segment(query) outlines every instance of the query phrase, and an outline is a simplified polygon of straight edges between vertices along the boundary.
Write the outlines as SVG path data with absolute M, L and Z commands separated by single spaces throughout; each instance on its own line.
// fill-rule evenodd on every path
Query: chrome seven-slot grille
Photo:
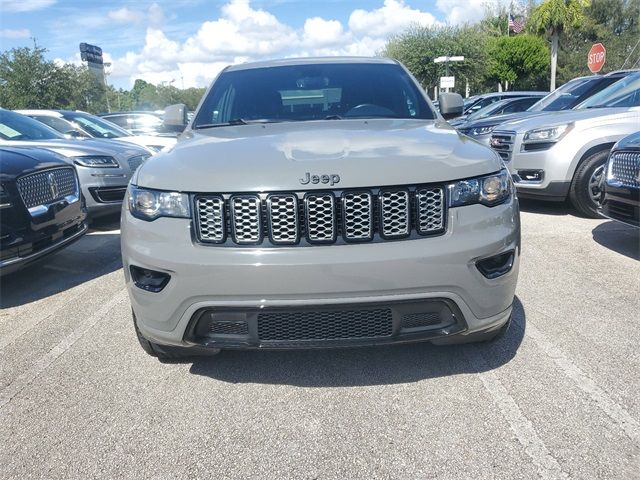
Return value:
M 79 195 L 78 186 L 74 169 L 69 167 L 63 167 L 44 171 L 26 175 L 17 179 L 17 186 L 25 206 L 29 209 L 37 206 L 50 204 L 71 195 L 75 196 Z
M 611 169 L 610 173 L 612 179 L 618 182 L 623 186 L 635 188 L 640 188 L 640 152 L 627 152 L 621 151 L 613 153 L 611 160 Z
M 446 205 L 444 190 L 441 185 L 337 191 L 249 194 L 200 194 L 195 196 L 195 218 L 197 239 L 204 243 L 227 245 L 256 245 L 265 243 L 272 246 L 327 244 L 380 241 L 439 234 L 445 231 Z
M 512 157 L 516 133 L 508 131 L 497 131 L 492 134 L 490 141 L 490 145 L 500 156 L 504 162 L 509 162 Z

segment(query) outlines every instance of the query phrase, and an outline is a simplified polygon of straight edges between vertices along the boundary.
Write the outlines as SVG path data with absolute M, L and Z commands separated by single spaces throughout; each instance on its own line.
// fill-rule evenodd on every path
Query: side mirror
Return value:
M 463 111 L 463 107 L 464 103 L 461 95 L 454 93 L 441 93 L 438 98 L 439 105 L 439 109 L 442 116 L 447 120 L 462 115 Z
M 164 123 L 165 127 L 174 131 L 183 131 L 188 123 L 187 110 L 186 105 L 182 104 L 174 104 L 176 105 L 171 105 L 165 108 L 164 119 Z

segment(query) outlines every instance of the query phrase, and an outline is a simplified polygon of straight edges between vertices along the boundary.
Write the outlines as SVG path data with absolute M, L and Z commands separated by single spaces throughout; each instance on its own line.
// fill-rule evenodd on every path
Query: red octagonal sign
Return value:
M 588 54 L 588 67 L 592 73 L 596 73 L 600 71 L 604 65 L 606 60 L 606 50 L 602 43 L 595 43 L 591 48 Z

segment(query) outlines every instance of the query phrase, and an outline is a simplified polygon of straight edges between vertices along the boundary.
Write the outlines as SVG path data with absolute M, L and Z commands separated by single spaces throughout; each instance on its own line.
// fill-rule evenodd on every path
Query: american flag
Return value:
M 511 31 L 515 33 L 519 33 L 523 30 L 524 26 L 524 21 L 519 21 L 514 18 L 513 15 L 509 14 L 508 25 L 509 31 Z

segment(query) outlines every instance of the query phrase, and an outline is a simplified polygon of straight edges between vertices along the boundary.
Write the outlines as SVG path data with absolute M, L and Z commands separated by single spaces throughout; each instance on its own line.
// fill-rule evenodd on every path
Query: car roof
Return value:
M 226 68 L 225 71 L 235 71 L 262 68 L 301 65 L 334 64 L 338 63 L 349 64 L 398 64 L 395 60 L 384 57 L 368 57 L 346 56 L 333 56 L 329 57 L 307 57 L 280 59 L 254 62 L 232 65 Z
M 60 118 L 63 115 L 59 111 L 55 110 L 43 109 L 16 109 L 15 112 L 18 113 L 29 116 L 34 115 L 38 115 L 56 117 Z

